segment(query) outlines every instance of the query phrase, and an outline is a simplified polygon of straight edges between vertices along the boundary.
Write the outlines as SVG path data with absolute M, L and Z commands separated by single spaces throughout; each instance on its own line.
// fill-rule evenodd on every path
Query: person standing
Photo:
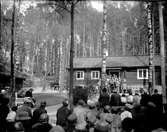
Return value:
M 111 105 L 109 106 L 120 106 L 121 104 L 121 96 L 117 93 L 116 89 L 112 95 L 111 95 L 109 104 Z
M 52 128 L 52 126 L 49 122 L 49 117 L 46 113 L 42 113 L 44 114 L 41 114 L 38 122 L 32 126 L 32 131 L 30 132 L 49 132 Z
M 56 114 L 57 120 L 56 124 L 59 125 L 64 128 L 65 131 L 67 131 L 68 123 L 67 119 L 70 114 L 70 110 L 68 108 L 68 100 L 66 99 L 61 103 L 63 104 L 62 107 L 60 107 L 57 111 L 57 116 Z
M 6 117 L 8 127 L 7 130 L 9 132 L 13 132 L 14 131 L 14 127 L 16 116 L 17 106 L 13 106 L 8 114 L 7 119 Z
M 7 127 L 6 123 L 7 125 L 7 123 L 6 119 L 9 112 L 10 111 L 8 106 L 9 100 L 10 99 L 6 97 L 2 95 L 1 94 L 0 103 L 0 132 L 6 132 Z
M 101 108 L 103 108 L 110 103 L 109 102 L 110 97 L 108 93 L 107 94 L 107 90 L 108 89 L 104 88 L 102 90 L 102 94 L 101 92 L 100 96 L 98 100 Z
M 25 98 L 24 100 L 24 104 L 20 107 L 17 109 L 16 114 L 16 121 L 18 122 L 22 122 L 24 129 L 25 127 L 25 132 L 31 132 L 31 128 L 32 122 L 31 123 L 32 119 L 32 109 L 31 108 L 32 104 L 32 100 L 28 98 Z
M 157 112 L 160 114 L 164 113 L 163 112 L 163 108 L 162 99 L 162 95 L 158 93 L 158 90 L 156 89 L 155 88 L 154 93 L 151 97 L 151 101 L 156 105 Z
M 33 98 L 33 93 L 32 95 L 33 89 L 31 87 L 27 92 L 26 90 L 25 97 L 28 97 Z
M 39 108 L 37 108 L 34 110 L 32 120 L 33 124 L 37 123 L 39 120 L 41 114 L 46 113 L 47 113 L 47 110 L 45 109 L 46 107 L 46 102 L 44 101 L 43 100 L 40 104 Z
M 76 132 L 86 132 L 87 131 L 86 128 L 87 124 L 86 119 L 87 112 L 90 111 L 86 108 L 85 107 L 85 102 L 83 100 L 79 100 L 77 106 L 74 108 L 73 113 L 76 114 L 77 119 L 76 122 L 75 128 Z

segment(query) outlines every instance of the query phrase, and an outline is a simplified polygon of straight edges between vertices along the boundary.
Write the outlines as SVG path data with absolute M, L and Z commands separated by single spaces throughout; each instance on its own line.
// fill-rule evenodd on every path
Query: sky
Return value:
M 24 0 L 26 1 L 22 1 L 20 8 L 20 12 L 24 15 L 26 14 L 24 14 L 28 7 L 29 9 L 29 6 L 34 6 L 35 7 L 36 6 L 36 2 L 34 1 Z M 101 12 L 103 11 L 103 2 L 101 1 L 94 1 L 92 0 L 91 2 L 91 6 L 98 11 Z M 12 8 L 12 5 L 13 1 L 11 0 L 5 1 L 7 0 L 2 0 L 3 2 L 7 2 L 9 6 L 10 3 L 9 9 L 10 8 Z M 131 5 L 132 7 L 134 4 L 134 2 L 129 2 Z M 119 6 L 121 2 L 119 0 L 118 2 L 118 9 L 119 7 Z
M 101 12 L 103 11 L 103 2 L 101 1 L 91 1 L 91 6 L 98 11 Z M 130 1 L 127 3 L 131 5 L 131 7 L 135 5 L 135 2 L 131 1 Z M 124 2 L 122 1 L 117 1 L 118 5 L 117 3 L 117 6 L 119 9 L 120 7 L 121 2 Z
M 103 3 L 99 1 L 91 1 L 91 6 L 98 11 L 101 12 L 103 11 Z

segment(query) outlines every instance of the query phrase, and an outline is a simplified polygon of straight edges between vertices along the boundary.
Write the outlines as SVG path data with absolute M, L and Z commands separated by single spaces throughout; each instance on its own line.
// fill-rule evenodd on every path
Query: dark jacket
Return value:
M 49 132 L 51 129 L 52 127 L 53 126 L 48 123 L 38 123 L 32 126 L 32 132 Z
M 57 116 L 56 114 L 57 118 L 57 120 L 56 124 L 61 126 L 64 127 L 67 125 L 67 119 L 70 114 L 70 110 L 65 106 L 63 106 L 59 108 L 57 112 Z
M 47 113 L 47 111 L 43 108 L 40 107 L 34 110 L 32 119 L 33 123 L 34 124 L 38 122 L 39 122 L 40 115 L 44 113 Z
M 163 108 L 162 99 L 162 95 L 158 94 L 153 94 L 151 98 L 151 100 L 156 106 L 158 114 L 162 113 L 160 114 L 162 114 L 163 112 Z
M 121 104 L 121 96 L 119 94 L 115 93 L 114 92 L 111 96 L 110 101 L 110 106 L 120 106 Z
M 6 128 L 7 128 L 6 124 L 7 124 L 6 118 L 9 112 L 9 110 L 8 106 L 4 105 L 0 105 L 0 132 L 5 132 Z
M 110 97 L 107 93 L 104 93 L 100 94 L 99 100 L 98 100 L 100 104 L 101 107 L 103 107 L 107 105 L 109 105 L 109 101 Z

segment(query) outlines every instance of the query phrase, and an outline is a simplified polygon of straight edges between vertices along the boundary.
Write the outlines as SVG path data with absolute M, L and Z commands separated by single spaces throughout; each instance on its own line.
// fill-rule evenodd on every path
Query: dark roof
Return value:
M 113 68 L 130 67 L 142 67 L 149 66 L 149 56 L 128 56 L 124 57 L 107 57 L 106 62 L 106 66 L 109 68 Z M 74 68 L 101 68 L 102 64 L 102 58 L 86 58 L 82 57 L 84 58 L 74 58 Z M 154 59 L 154 65 L 156 66 L 160 66 L 161 62 L 160 56 L 155 56 Z

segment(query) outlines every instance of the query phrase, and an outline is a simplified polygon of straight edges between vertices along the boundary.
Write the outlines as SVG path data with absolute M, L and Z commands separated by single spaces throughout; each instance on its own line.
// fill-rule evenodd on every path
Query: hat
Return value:
M 24 103 L 32 103 L 32 101 L 30 97 L 26 97 L 22 100 L 24 100 Z
M 84 106 L 85 104 L 84 100 L 80 99 L 78 102 L 78 104 Z
M 48 132 L 64 132 L 64 130 L 61 126 L 58 125 L 54 127 Z
M 96 107 L 96 104 L 93 102 L 88 102 L 89 108 L 92 109 Z
M 66 100 L 63 100 L 62 104 L 65 106 L 68 106 L 68 99 L 64 99 Z
M 42 106 L 46 106 L 46 101 L 41 101 L 40 104 Z
M 133 105 L 127 103 L 126 105 L 125 103 L 125 109 L 129 110 L 133 108 Z
M 104 108 L 105 110 L 109 112 L 110 110 L 110 106 L 108 105 L 107 104 Z
M 42 122 L 48 122 L 49 121 L 49 117 L 47 113 L 42 113 L 44 114 L 41 114 L 39 119 L 41 123 Z
M 105 115 L 105 117 L 106 115 L 105 120 L 110 123 L 113 121 L 113 115 L 110 113 L 106 113 Z
M 22 123 L 20 122 L 16 122 L 14 125 L 15 130 L 18 131 L 24 131 L 24 128 Z

